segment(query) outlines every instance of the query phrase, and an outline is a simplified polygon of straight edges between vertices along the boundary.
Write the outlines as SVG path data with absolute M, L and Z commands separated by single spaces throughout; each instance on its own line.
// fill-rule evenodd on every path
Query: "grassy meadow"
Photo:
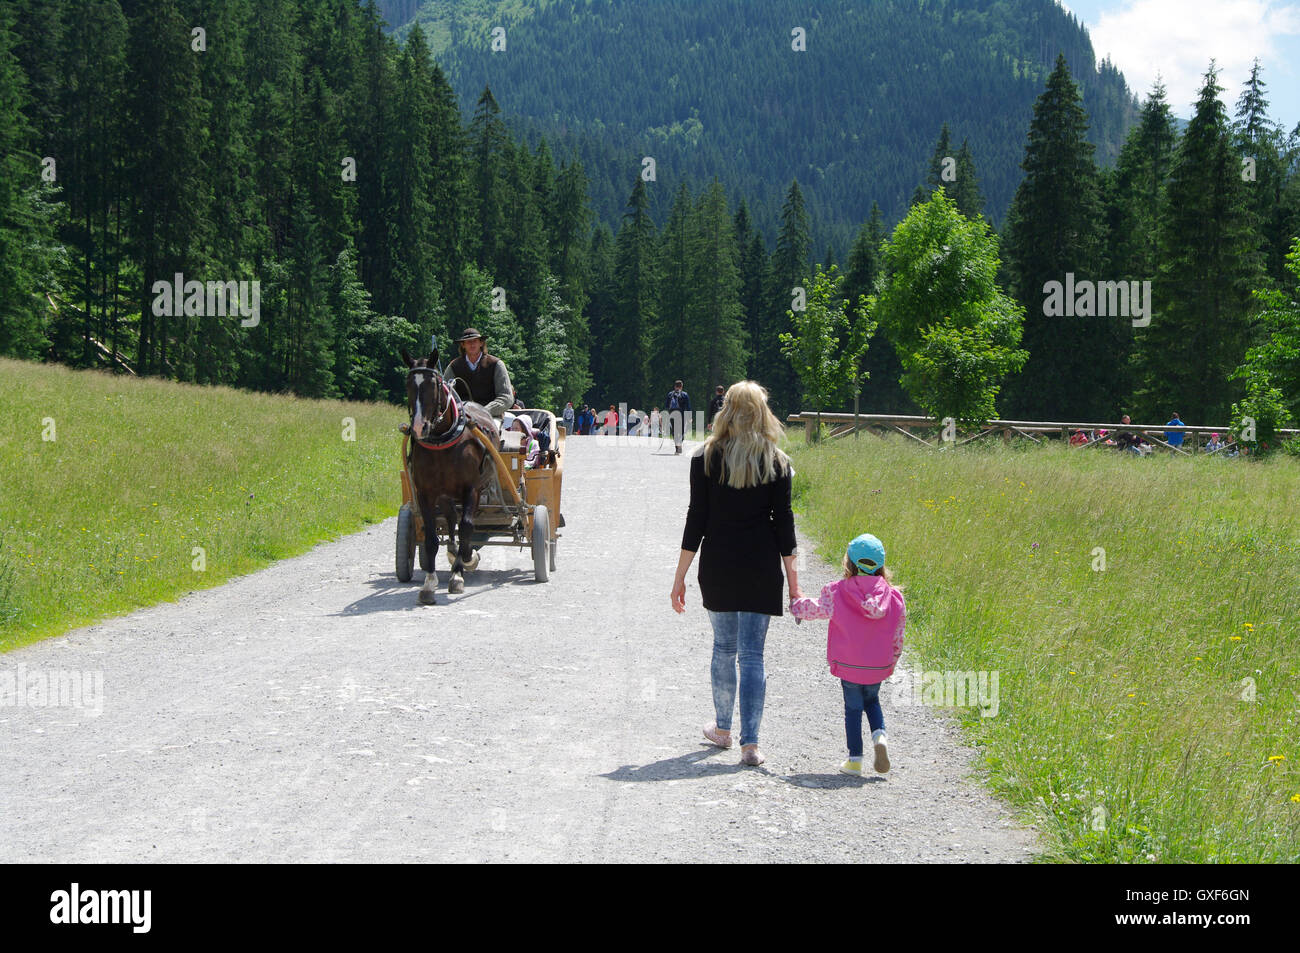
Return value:
M 848 541 L 862 531 L 878 534 L 909 603 L 908 654 L 914 667 L 928 671 L 999 672 L 997 713 L 984 718 L 977 706 L 952 708 L 981 755 L 986 782 L 1045 833 L 1054 860 L 1085 862 L 1297 862 L 1300 850 L 1300 464 L 1288 458 L 1260 462 L 1160 455 L 1149 458 L 1056 446 L 1015 449 L 993 444 L 938 451 L 898 438 L 862 435 L 804 447 L 794 442 L 796 510 L 821 554 L 836 565 Z M 896 758 L 918 757 L 898 741 Z M 893 697 L 887 689 L 881 696 L 888 717 Z
M 392 406 L 321 401 L 121 377 L 0 359 L 0 652 L 86 623 L 215 585 L 396 513 L 400 500 L 398 426 L 405 412 Z M 355 440 L 344 440 L 344 417 L 355 420 Z

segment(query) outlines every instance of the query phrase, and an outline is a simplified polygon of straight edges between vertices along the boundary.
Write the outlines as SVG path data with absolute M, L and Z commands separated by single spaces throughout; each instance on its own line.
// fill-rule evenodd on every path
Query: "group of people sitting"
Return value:
M 1070 446 L 1088 446 L 1095 443 L 1144 456 L 1153 452 L 1154 446 L 1142 434 L 1126 430 L 1109 431 L 1105 428 L 1094 431 L 1082 430 L 1071 430 L 1069 441 Z M 1237 445 L 1230 438 L 1226 445 L 1217 433 L 1212 433 L 1204 449 L 1207 454 L 1222 451 L 1225 456 L 1235 456 L 1248 452 L 1244 444 Z M 1164 431 L 1165 442 L 1171 447 L 1182 448 L 1187 434 L 1178 430 Z M 1176 411 L 1165 427 L 1180 427 L 1187 426 Z M 1121 425 L 1131 425 L 1131 418 L 1126 414 L 1121 417 Z

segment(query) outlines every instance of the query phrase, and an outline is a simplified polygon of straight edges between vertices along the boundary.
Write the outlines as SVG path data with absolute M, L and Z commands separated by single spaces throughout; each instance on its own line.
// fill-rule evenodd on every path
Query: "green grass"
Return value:
M 1300 859 L 1300 507 L 1300 467 L 1293 458 L 1259 462 L 1161 456 L 1144 459 L 1060 447 L 939 451 L 864 435 L 805 448 L 794 444 L 796 509 L 822 555 L 837 565 L 847 540 L 864 531 L 879 535 L 909 602 L 908 644 L 915 666 L 934 671 L 998 671 L 1000 703 L 996 716 L 983 718 L 977 708 L 954 708 L 971 742 L 980 748 L 986 781 L 1042 829 L 1051 847 L 1046 859 L 1087 862 L 1294 862 Z
M 209 587 L 395 514 L 400 501 L 398 426 L 405 412 L 387 405 L 318 401 L 72 371 L 59 367 L 0 360 L 0 652 L 84 624 Z M 343 440 L 345 416 L 355 419 L 355 441 Z M 204 549 L 205 571 L 195 570 L 195 546 Z M 46 418 L 53 418 L 55 441 L 44 440 Z

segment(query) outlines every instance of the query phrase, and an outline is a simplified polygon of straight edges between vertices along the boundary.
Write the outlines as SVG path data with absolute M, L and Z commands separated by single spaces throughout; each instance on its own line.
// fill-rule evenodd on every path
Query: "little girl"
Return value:
M 849 757 L 839 768 L 844 774 L 862 774 L 863 739 L 861 722 L 864 709 L 872 732 L 875 771 L 888 773 L 889 763 L 883 714 L 878 697 L 881 683 L 890 676 L 902 652 L 906 610 L 902 590 L 891 585 L 891 575 L 885 567 L 885 549 L 879 539 L 868 533 L 851 540 L 843 560 L 845 578 L 824 586 L 817 601 L 803 596 L 792 600 L 789 608 L 797 620 L 829 618 L 827 656 L 831 672 L 841 679 L 845 708 L 845 726 Z

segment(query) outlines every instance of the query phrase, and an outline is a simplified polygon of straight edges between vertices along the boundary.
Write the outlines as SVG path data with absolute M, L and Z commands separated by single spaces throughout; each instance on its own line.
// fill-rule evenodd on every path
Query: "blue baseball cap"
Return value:
M 849 559 L 861 571 L 866 574 L 876 574 L 884 564 L 886 555 L 884 546 L 878 538 L 871 534 L 861 534 L 849 543 L 847 554 Z

